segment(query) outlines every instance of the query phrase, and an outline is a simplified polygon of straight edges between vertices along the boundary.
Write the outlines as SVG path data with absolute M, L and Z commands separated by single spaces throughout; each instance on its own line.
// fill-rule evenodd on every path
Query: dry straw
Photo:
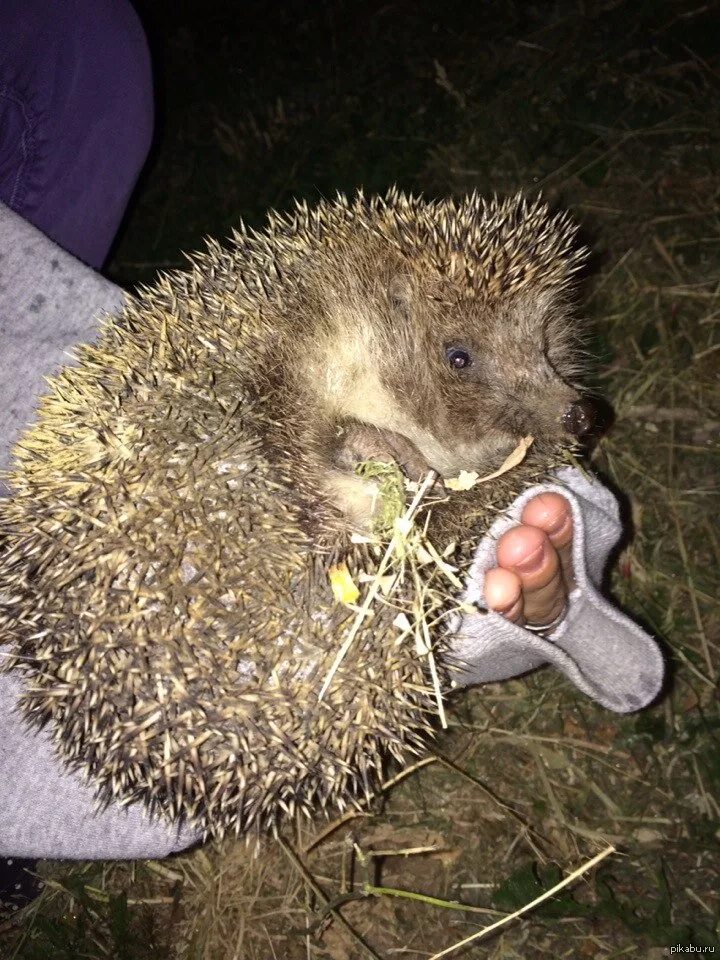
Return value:
M 392 536 L 368 588 L 366 595 L 353 620 L 322 685 L 318 698 L 322 700 L 365 620 L 369 617 L 372 606 L 381 593 L 389 597 L 403 581 L 403 559 L 409 561 L 415 589 L 414 622 L 409 621 L 405 613 L 400 612 L 393 623 L 401 630 L 401 639 L 412 631 L 415 636 L 417 654 L 427 656 L 440 723 L 443 729 L 447 728 L 440 681 L 433 651 L 428 613 L 447 608 L 448 595 L 439 597 L 428 581 L 418 576 L 418 567 L 428 562 L 434 563 L 456 592 L 462 588 L 462 583 L 456 575 L 456 569 L 445 560 L 452 552 L 452 544 L 440 555 L 426 536 L 429 512 L 426 519 L 424 531 L 419 531 L 414 522 L 426 496 L 438 480 L 438 473 L 431 469 L 416 487 L 412 501 L 401 516 L 396 516 L 392 525 Z M 451 491 L 462 491 L 498 478 L 522 463 L 533 441 L 532 435 L 522 438 L 511 453 L 497 470 L 485 476 L 463 471 L 458 477 L 445 479 L 444 486 Z M 383 523 L 387 523 L 387 506 L 394 507 L 395 488 L 392 484 L 387 500 L 379 506 Z M 387 573 L 398 557 L 401 561 L 400 569 L 394 571 L 388 583 Z M 337 572 L 347 590 L 346 573 L 344 569 Z M 383 489 L 381 485 L 379 499 L 383 499 Z M 451 602 L 458 602 L 454 593 Z

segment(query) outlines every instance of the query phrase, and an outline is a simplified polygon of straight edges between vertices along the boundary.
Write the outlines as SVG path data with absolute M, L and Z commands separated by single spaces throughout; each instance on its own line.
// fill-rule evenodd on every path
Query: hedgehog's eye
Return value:
M 445 351 L 447 360 L 451 367 L 458 370 L 465 369 L 471 366 L 473 361 L 472 355 L 468 350 L 463 347 L 455 346 L 448 346 Z

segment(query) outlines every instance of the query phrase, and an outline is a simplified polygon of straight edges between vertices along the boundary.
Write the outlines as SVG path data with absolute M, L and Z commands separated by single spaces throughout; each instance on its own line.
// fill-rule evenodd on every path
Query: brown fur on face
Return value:
M 310 429 L 316 424 L 314 447 L 321 486 L 355 526 L 367 526 L 377 490 L 373 484 L 354 475 L 354 464 L 369 457 L 397 459 L 412 478 L 433 467 L 444 479 L 465 470 L 486 474 L 498 468 L 522 437 L 531 435 L 539 441 L 559 442 L 566 435 L 561 419 L 578 395 L 574 382 L 578 372 L 576 329 L 565 285 L 539 271 L 518 285 L 477 282 L 486 266 L 481 249 L 473 260 L 473 247 L 443 265 L 420 252 L 402 257 L 387 238 L 363 231 L 350 239 L 345 250 L 311 275 L 293 308 L 304 313 L 305 325 L 296 325 L 281 350 Z M 466 369 L 454 369 L 447 356 L 452 347 L 467 351 L 472 361 Z M 574 253 L 567 252 L 567 272 L 572 272 Z M 356 442 L 362 425 L 364 458 Z
M 446 478 L 464 470 L 486 473 L 496 470 L 522 437 L 531 435 L 540 440 L 557 440 L 565 434 L 561 418 L 579 395 L 572 383 L 575 368 L 573 354 L 553 337 L 556 326 L 569 324 L 566 305 L 549 295 L 521 293 L 500 298 L 462 298 L 452 286 L 435 300 L 420 278 L 416 285 L 405 320 L 407 331 L 403 338 L 411 347 L 396 361 L 386 354 L 379 358 L 382 384 L 397 401 L 401 412 L 394 427 L 410 438 L 424 454 L 429 464 Z M 454 370 L 446 351 L 459 348 L 471 356 L 469 367 Z

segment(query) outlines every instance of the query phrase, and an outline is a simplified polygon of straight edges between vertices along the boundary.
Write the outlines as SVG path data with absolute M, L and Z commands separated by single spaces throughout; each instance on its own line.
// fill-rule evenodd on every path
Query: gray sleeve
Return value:
M 505 679 L 550 663 L 564 673 L 577 687 L 610 710 L 623 713 L 639 709 L 655 699 L 663 686 L 664 662 L 658 643 L 603 597 L 598 589 L 610 552 L 622 534 L 617 503 L 611 493 L 597 481 L 570 467 L 557 471 L 556 482 L 531 488 L 515 501 L 508 513 L 496 522 L 477 549 L 464 599 L 479 610 L 458 618 L 449 642 L 448 661 L 458 687 Z M 565 496 L 571 505 L 574 523 L 573 558 L 576 587 L 569 596 L 567 613 L 561 624 L 549 635 L 543 636 L 514 625 L 486 607 L 484 599 L 484 571 L 496 565 L 495 546 L 501 534 L 518 522 L 525 504 L 536 494 L 552 490 Z
M 25 220 L 0 203 L 0 362 L 3 370 L 0 379 L 0 472 L 9 466 L 11 448 L 31 420 L 39 397 L 44 389 L 44 378 L 56 372 L 71 359 L 68 351 L 79 343 L 93 339 L 97 329 L 97 319 L 102 313 L 116 311 L 123 302 L 123 291 L 61 249 Z
M 28 223 L 0 203 L 0 470 L 9 466 L 10 448 L 32 418 L 37 399 L 43 391 L 43 378 L 71 361 L 67 351 L 79 343 L 93 339 L 101 314 L 117 310 L 123 299 L 123 291 L 66 253 Z M 199 839 L 196 834 L 149 818 L 139 804 L 123 808 L 117 803 L 98 813 L 93 788 L 65 767 L 58 758 L 48 734 L 29 729 L 16 706 L 23 687 L 19 677 L 0 671 L 0 856 L 101 859 L 161 857 L 184 848 Z
M 185 828 L 176 828 L 149 817 L 141 804 L 135 804 L 124 807 L 116 803 L 98 811 L 94 788 L 83 780 L 79 774 L 68 771 L 58 758 L 48 733 L 29 729 L 21 717 L 16 705 L 22 691 L 22 684 L 19 678 L 9 673 L 0 673 L 0 726 L 3 730 L 0 751 L 0 856 L 59 859 L 111 859 L 158 858 L 183 849 L 199 839 L 198 835 Z

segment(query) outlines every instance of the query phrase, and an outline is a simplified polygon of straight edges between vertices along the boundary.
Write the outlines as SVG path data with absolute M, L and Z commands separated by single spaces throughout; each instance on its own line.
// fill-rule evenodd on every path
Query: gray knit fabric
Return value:
M 661 690 L 664 674 L 664 660 L 656 642 L 599 594 L 598 589 L 610 553 L 621 536 L 618 505 L 611 493 L 597 481 L 570 467 L 557 471 L 557 484 L 543 484 L 523 492 L 503 518 L 497 520 L 477 550 L 464 600 L 484 609 L 484 572 L 496 565 L 496 542 L 503 533 L 519 522 L 525 504 L 537 494 L 552 491 L 562 494 L 571 504 L 574 522 L 573 565 L 576 587 L 569 595 L 568 612 L 559 627 L 547 637 L 516 627 L 494 611 L 466 615 L 454 624 L 456 632 L 451 645 L 451 658 L 455 668 L 458 687 L 505 679 L 549 663 L 561 670 L 579 689 L 612 711 L 629 712 L 642 708 L 655 699 Z
M 0 471 L 8 467 L 11 448 L 31 418 L 39 397 L 44 389 L 44 378 L 71 361 L 67 350 L 93 337 L 95 328 L 94 318 L 101 312 L 114 312 L 122 303 L 123 291 L 58 247 L 35 228 L 0 203 Z
M 192 831 L 150 819 L 140 804 L 125 807 L 115 804 L 98 812 L 93 788 L 77 774 L 69 772 L 58 759 L 48 733 L 29 730 L 15 707 L 23 687 L 18 677 L 0 672 L 0 728 L 3 734 L 0 749 L 0 856 L 34 857 L 56 859 L 102 859 L 159 858 L 184 848 L 199 839 Z
M 123 291 L 56 246 L 34 227 L 0 204 L 0 471 L 9 465 L 11 448 L 31 420 L 46 377 L 71 361 L 70 348 L 95 336 L 99 315 L 116 311 L 123 301 Z M 0 673 L 0 856 L 99 859 L 160 857 L 192 844 L 197 838 L 193 832 L 150 819 L 139 805 L 124 809 L 117 804 L 96 815 L 93 788 L 76 775 L 67 771 L 58 759 L 47 734 L 29 730 L 15 707 L 23 688 L 18 676 Z M 0 645 L 0 668 L 3 653 Z
M 460 621 L 450 650 L 458 687 L 512 677 L 549 662 L 565 673 L 580 689 L 610 709 L 621 712 L 637 709 L 654 699 L 662 685 L 663 663 L 656 643 L 598 595 L 597 589 L 609 552 L 620 534 L 616 501 L 606 489 L 573 470 L 560 471 L 556 483 L 536 487 L 518 499 L 506 518 L 499 520 L 479 547 L 465 598 L 482 606 L 484 571 L 495 564 L 495 541 L 519 516 L 526 501 L 536 493 L 556 489 L 570 500 L 575 524 L 574 555 L 577 588 L 571 596 L 568 617 L 549 639 L 514 626 L 495 613 L 476 613 Z M 139 805 L 122 808 L 118 803 L 97 811 L 92 786 L 64 766 L 55 752 L 48 732 L 29 730 L 16 706 L 23 687 L 18 676 L 0 673 L 0 856 L 107 859 L 163 857 L 200 839 L 194 832 L 150 819 Z M 117 309 L 123 292 L 65 253 L 36 230 L 0 204 L 0 467 L 9 461 L 9 449 L 30 420 L 45 376 L 70 360 L 66 350 L 95 336 L 98 315 Z

